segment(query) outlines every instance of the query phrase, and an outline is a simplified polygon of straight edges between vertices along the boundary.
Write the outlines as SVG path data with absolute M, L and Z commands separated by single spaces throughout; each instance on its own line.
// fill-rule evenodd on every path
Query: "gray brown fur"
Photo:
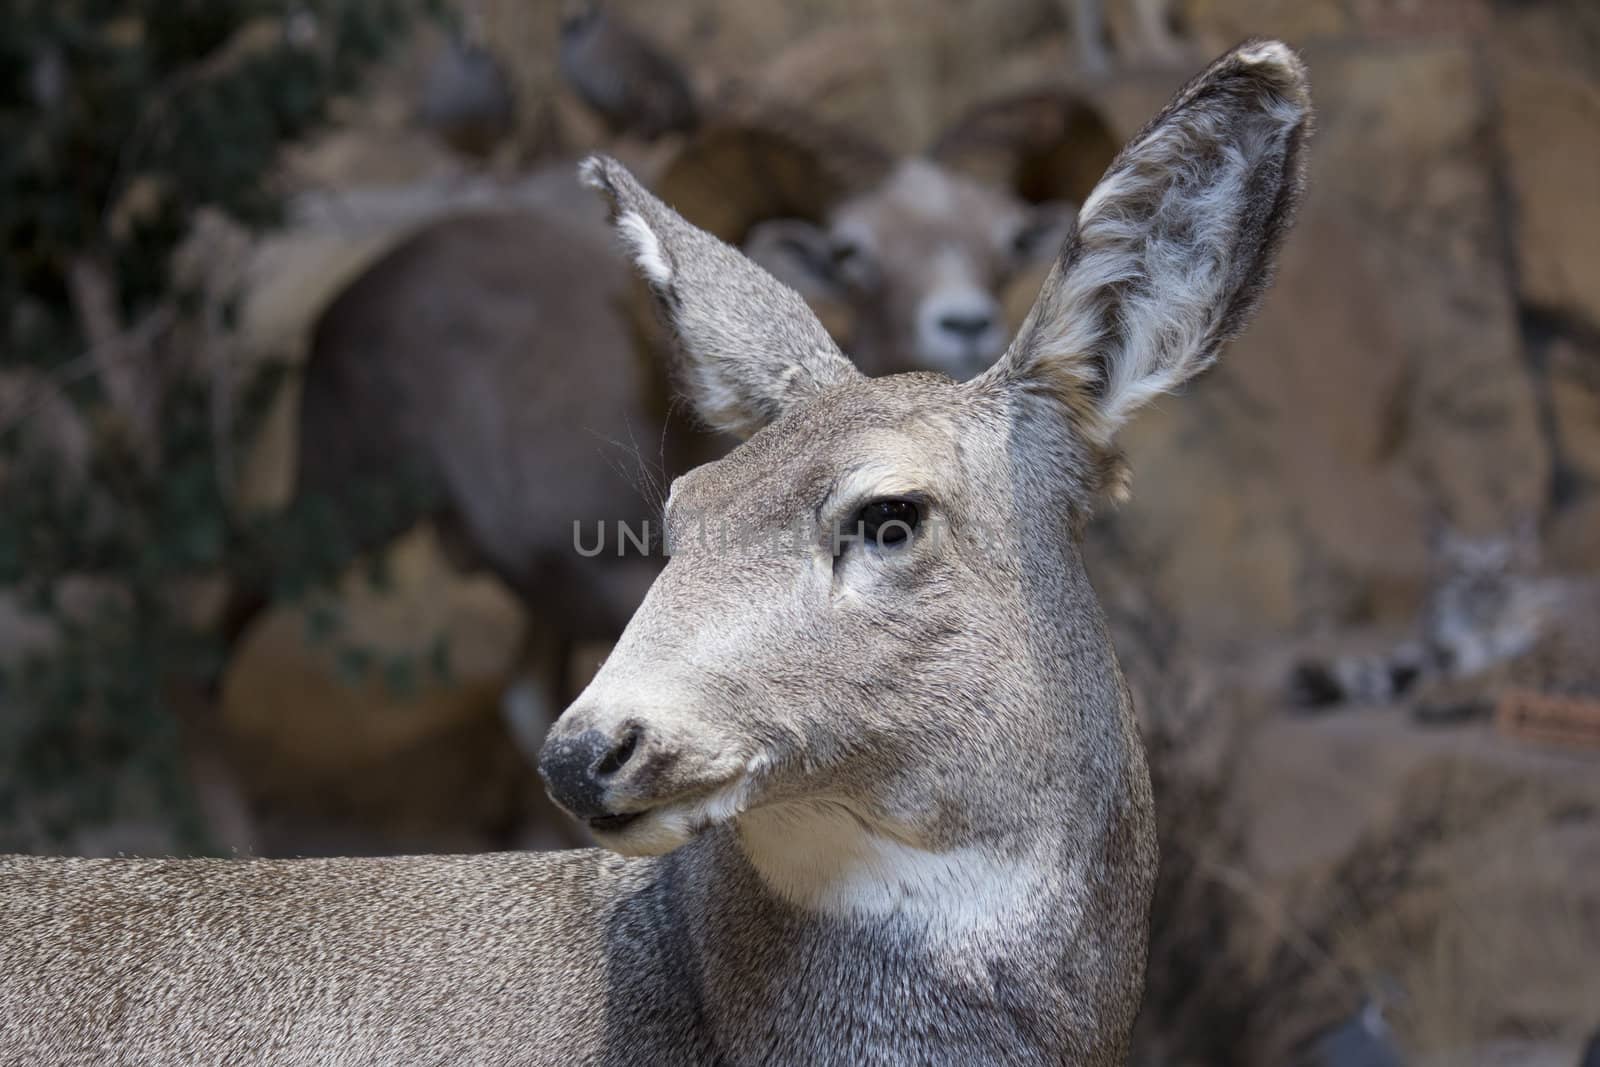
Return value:
M 1096 300 L 1069 244 L 1052 289 L 996 371 L 967 384 L 926 373 L 867 380 L 830 344 L 805 309 L 747 262 L 681 224 L 613 161 L 593 160 L 585 173 L 610 196 L 642 268 L 681 333 L 697 401 L 752 435 L 740 449 L 678 481 L 667 510 L 670 524 L 710 515 L 802 531 L 802 543 L 778 552 L 683 551 L 670 561 L 594 682 L 555 727 L 544 756 L 553 795 L 609 826 L 599 837 L 620 853 L 281 862 L 5 860 L 0 868 L 0 1060 L 571 1063 L 1122 1064 L 1139 1002 L 1157 850 L 1149 784 L 1130 701 L 1080 558 L 1077 531 L 1094 502 L 1088 462 L 1106 447 L 1106 413 L 1126 414 L 1132 380 L 1098 360 L 1146 359 L 1117 344 L 1082 352 L 1053 344 L 1073 332 L 1053 314 Z M 1228 203 L 1234 234 L 1221 248 L 1224 310 L 1251 284 L 1228 257 L 1274 245 L 1289 213 L 1265 209 L 1299 181 L 1293 150 L 1308 115 L 1302 68 L 1285 46 L 1253 41 L 1208 71 L 1240 92 L 1190 95 L 1193 108 L 1216 108 L 1207 148 L 1236 147 L 1244 171 L 1277 175 L 1277 187 L 1245 181 L 1251 203 Z M 871 494 L 913 494 L 927 513 L 902 548 L 826 548 L 832 528 Z M 1143 186 L 1136 200 L 1091 197 L 1080 232 L 1093 235 L 1100 210 L 1133 220 L 1150 200 Z M 1152 374 L 1202 366 L 1215 352 L 1164 351 Z M 586 763 L 597 739 L 612 760 Z

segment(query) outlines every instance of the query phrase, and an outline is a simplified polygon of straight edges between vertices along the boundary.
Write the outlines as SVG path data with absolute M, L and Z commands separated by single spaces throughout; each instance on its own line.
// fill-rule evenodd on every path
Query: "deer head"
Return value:
M 608 158 L 586 160 L 582 175 L 612 202 L 615 224 L 680 343 L 682 379 L 705 420 L 748 439 L 728 456 L 677 479 L 664 512 L 672 557 L 596 678 L 551 731 L 540 766 L 554 799 L 620 853 L 665 854 L 715 826 L 729 829 L 772 891 L 802 906 L 850 912 L 950 906 L 1038 892 L 1040 878 L 1080 902 L 1114 890 L 1147 901 L 1154 848 L 1147 777 L 1130 704 L 1079 554 L 1080 530 L 1099 499 L 1124 487 L 1115 432 L 1140 404 L 1203 371 L 1256 308 L 1299 196 L 1310 103 L 1301 63 L 1284 44 L 1256 41 L 1235 48 L 1195 79 L 1119 154 L 1083 206 L 1018 337 L 992 369 L 966 383 L 928 372 L 868 379 L 841 353 L 799 296 L 734 249 L 689 225 Z
M 747 102 L 737 93 L 717 109 L 715 118 L 670 162 L 656 183 L 663 199 L 718 236 L 740 245 L 747 255 L 823 310 L 859 368 L 872 375 L 930 369 L 964 380 L 986 370 L 1001 353 L 1015 321 L 1007 322 L 1003 305 L 1012 285 L 1047 267 L 1071 223 L 1077 205 L 1115 153 L 1116 145 L 1097 112 L 1070 94 L 1051 89 L 990 100 L 954 122 L 924 154 L 898 160 L 874 140 L 753 92 Z
M 1048 262 L 1070 225 L 1075 205 L 1062 201 L 1031 206 L 999 187 L 981 183 L 921 157 L 901 161 L 882 185 L 838 204 L 823 225 L 797 219 L 776 219 L 758 224 L 743 245 L 747 254 L 813 301 L 833 301 L 855 308 L 852 348 L 859 364 L 873 374 L 925 368 L 968 379 L 990 366 L 1003 350 L 1008 333 L 1001 301 L 1002 290 L 1012 277 L 1034 263 Z

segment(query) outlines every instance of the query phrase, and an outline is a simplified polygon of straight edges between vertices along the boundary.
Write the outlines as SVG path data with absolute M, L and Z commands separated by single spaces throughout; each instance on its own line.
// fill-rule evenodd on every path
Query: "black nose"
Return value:
M 643 731 L 642 727 L 630 725 L 614 736 L 595 729 L 587 730 L 573 737 L 552 737 L 546 744 L 540 756 L 539 769 L 550 795 L 557 803 L 580 819 L 596 819 L 612 814 L 603 802 L 607 784 L 629 761 L 639 749 Z
M 975 339 L 990 329 L 993 323 L 993 316 L 987 313 L 980 312 L 964 314 L 945 314 L 938 319 L 938 326 L 945 331 L 967 339 Z

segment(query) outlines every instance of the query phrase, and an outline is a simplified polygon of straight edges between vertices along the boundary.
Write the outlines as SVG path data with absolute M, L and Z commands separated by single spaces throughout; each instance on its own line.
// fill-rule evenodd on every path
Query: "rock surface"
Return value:
M 511 818 L 533 774 L 512 747 L 498 716 L 499 702 L 518 667 L 526 623 L 516 599 L 490 578 L 453 572 L 430 528 L 422 527 L 403 538 L 385 553 L 386 589 L 374 589 L 361 565 L 341 580 L 335 598 L 303 608 L 280 608 L 257 620 L 243 637 L 224 680 L 219 714 L 225 743 L 263 824 L 264 850 L 277 853 L 291 842 L 312 841 L 355 830 L 389 843 L 479 845 Z
M 1500 16 L 1492 46 L 1492 73 L 1500 119 L 1496 127 L 1506 170 L 1520 293 L 1526 303 L 1600 326 L 1600 195 L 1600 90 L 1600 19 L 1572 4 L 1512 5 Z

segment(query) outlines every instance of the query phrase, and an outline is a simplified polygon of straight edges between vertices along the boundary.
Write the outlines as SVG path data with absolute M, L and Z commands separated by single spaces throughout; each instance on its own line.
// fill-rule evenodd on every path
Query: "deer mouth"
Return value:
M 657 855 L 672 851 L 712 827 L 733 820 L 747 810 L 753 800 L 753 776 L 747 769 L 720 781 L 640 810 L 594 815 L 581 820 L 603 846 L 626 855 Z
M 632 812 L 619 814 L 596 816 L 585 820 L 587 827 L 593 831 L 601 833 L 615 833 L 620 832 L 639 820 L 646 812 Z

